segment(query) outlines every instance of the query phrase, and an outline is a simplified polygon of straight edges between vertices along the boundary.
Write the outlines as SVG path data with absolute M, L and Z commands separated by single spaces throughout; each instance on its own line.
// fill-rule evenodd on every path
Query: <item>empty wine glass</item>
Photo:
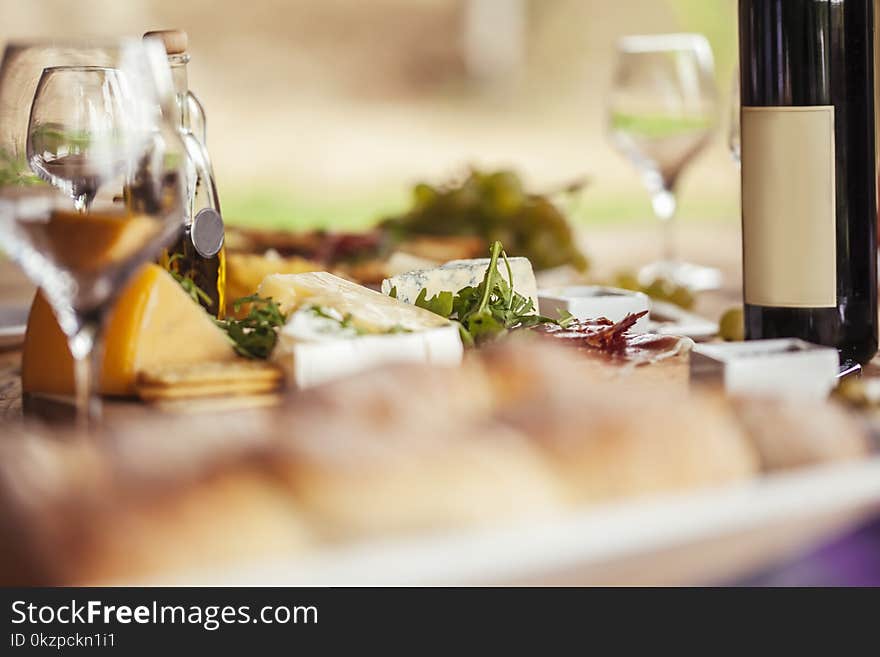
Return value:
M 5 49 L 0 67 L 0 245 L 41 289 L 67 338 L 74 361 L 75 398 L 80 421 L 100 414 L 99 397 L 94 394 L 95 374 L 100 374 L 99 349 L 95 348 L 108 309 L 132 274 L 178 236 L 182 226 L 184 198 L 181 167 L 186 153 L 177 132 L 176 104 L 167 61 L 160 45 L 133 40 L 75 44 L 11 44 Z
M 626 36 L 619 41 L 612 89 L 608 106 L 608 129 L 612 142 L 638 169 L 650 194 L 654 213 L 664 224 L 662 260 L 642 269 L 639 274 L 645 283 L 661 276 L 694 289 L 710 289 L 720 286 L 721 278 L 719 270 L 685 263 L 679 260 L 672 230 L 677 208 L 676 188 L 683 170 L 708 144 L 717 125 L 717 92 L 714 79 L 714 66 L 711 48 L 705 37 L 695 34 Z
M 133 111 L 131 94 L 127 93 L 122 75 L 116 69 L 97 66 L 57 66 L 45 68 L 40 78 L 31 107 L 27 137 L 27 156 L 31 169 L 43 179 L 71 196 L 78 212 L 87 212 L 102 184 L 121 174 L 126 160 L 126 146 L 123 142 L 130 135 L 125 125 Z

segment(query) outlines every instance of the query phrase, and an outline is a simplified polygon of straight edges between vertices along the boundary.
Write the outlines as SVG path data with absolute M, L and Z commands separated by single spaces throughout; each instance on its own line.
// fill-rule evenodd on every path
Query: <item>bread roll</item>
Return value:
M 302 516 L 267 454 L 253 449 L 226 459 L 202 459 L 177 468 L 168 460 L 165 468 L 157 469 L 162 459 L 147 460 L 139 465 L 127 460 L 124 452 L 98 443 L 24 433 L 0 444 L 0 527 L 4 536 L 15 536 L 15 541 L 4 541 L 0 554 L 0 580 L 4 585 L 27 584 L 65 585 L 115 583 L 179 581 L 182 574 L 272 555 L 296 555 L 312 540 Z
M 334 445 L 348 453 L 341 455 L 304 450 L 299 452 L 287 469 L 289 486 L 323 537 L 333 540 L 421 531 L 433 531 L 473 525 L 488 525 L 532 518 L 560 509 L 561 498 L 557 484 L 532 447 L 518 435 L 500 426 L 488 425 L 473 427 L 459 439 L 449 440 L 448 434 L 434 435 L 431 427 L 423 428 L 416 449 L 405 446 L 407 436 L 387 437 L 389 441 L 366 448 L 357 442 L 364 437 L 355 435 L 350 442 L 334 440 Z
M 737 416 L 760 455 L 762 465 L 765 470 L 787 469 L 821 463 L 845 461 L 865 457 L 869 450 L 867 426 L 851 413 L 832 403 L 811 403 L 809 409 L 805 409 L 803 402 L 783 399 L 764 400 L 760 399 L 740 399 L 733 401 Z
M 689 395 L 675 386 L 666 390 L 635 380 L 601 381 L 592 376 L 592 366 L 572 357 L 566 349 L 544 345 L 531 348 L 502 348 L 489 355 L 488 367 L 496 396 L 497 417 L 530 437 L 539 447 L 555 473 L 562 479 L 569 500 L 579 504 L 624 496 L 721 484 L 753 475 L 758 469 L 757 456 L 724 403 L 699 395 Z
M 484 370 L 472 361 L 458 371 L 423 367 L 399 367 L 377 371 L 311 391 L 290 406 L 284 441 L 286 479 L 295 496 L 323 536 L 334 539 L 496 522 L 542 513 L 559 507 L 558 488 L 532 445 L 514 431 L 492 420 L 493 392 Z

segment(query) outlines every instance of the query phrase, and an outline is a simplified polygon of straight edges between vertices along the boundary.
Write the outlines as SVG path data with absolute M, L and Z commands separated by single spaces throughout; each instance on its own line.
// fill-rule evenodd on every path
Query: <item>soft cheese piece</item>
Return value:
M 423 330 L 428 328 L 450 326 L 449 321 L 426 310 L 413 307 L 379 293 L 326 272 L 312 272 L 308 273 L 286 275 L 280 274 L 267 276 L 259 288 L 259 294 L 264 297 L 270 297 L 278 303 L 284 313 L 307 305 L 331 308 L 344 315 L 350 315 L 354 324 L 369 332 L 380 332 L 394 329 Z
M 281 333 L 272 358 L 283 367 L 290 382 L 301 388 L 311 387 L 385 364 L 396 363 L 425 363 L 448 366 L 458 365 L 462 360 L 463 348 L 457 326 L 441 317 L 324 272 L 291 275 L 273 275 L 266 278 L 260 288 L 259 295 L 273 298 L 290 317 Z
M 414 303 L 422 289 L 427 289 L 429 298 L 443 291 L 457 292 L 466 287 L 479 285 L 483 279 L 490 260 L 487 258 L 451 261 L 437 268 L 412 271 L 392 277 L 383 281 L 381 289 L 382 293 L 387 295 L 391 293 L 392 288 L 396 288 L 397 299 L 410 304 Z M 513 277 L 513 281 L 516 292 L 533 300 L 536 313 L 538 308 L 538 297 L 536 280 L 530 261 L 524 257 L 514 257 L 508 259 Z M 508 279 L 507 267 L 501 259 L 498 264 L 498 269 L 504 279 Z
M 236 355 L 227 337 L 197 303 L 193 301 L 164 269 L 152 264 L 144 267 L 127 287 L 117 301 L 109 318 L 104 339 L 104 355 L 100 387 L 102 394 L 132 396 L 137 372 L 147 368 L 236 359 Z M 73 394 L 73 361 L 64 336 L 47 301 L 38 293 L 31 308 L 22 357 L 22 387 L 25 392 L 64 395 Z
M 290 381 L 300 388 L 312 387 L 384 365 L 395 363 L 425 363 L 448 366 L 458 365 L 462 358 L 462 344 L 457 327 L 451 326 L 410 333 L 360 336 L 312 342 L 300 339 L 294 332 L 283 331 L 273 359 L 284 367 Z

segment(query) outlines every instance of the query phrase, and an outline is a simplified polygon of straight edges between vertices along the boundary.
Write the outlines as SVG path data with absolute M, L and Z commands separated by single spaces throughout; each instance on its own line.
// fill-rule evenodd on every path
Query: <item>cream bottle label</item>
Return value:
M 743 107 L 741 120 L 742 140 L 742 203 L 744 299 L 750 305 L 797 308 L 828 308 L 837 306 L 835 144 L 833 106 L 812 106 L 808 107 Z

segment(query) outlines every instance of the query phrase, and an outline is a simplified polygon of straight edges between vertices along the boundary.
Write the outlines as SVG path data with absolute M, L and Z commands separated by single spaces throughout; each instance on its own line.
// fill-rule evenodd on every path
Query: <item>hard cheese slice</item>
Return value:
M 424 363 L 451 366 L 461 363 L 463 348 L 457 326 L 445 319 L 425 310 L 409 305 L 325 272 L 317 272 L 293 275 L 271 275 L 263 281 L 259 292 L 261 296 L 273 298 L 290 317 L 281 332 L 273 357 L 285 370 L 289 381 L 302 388 L 316 385 L 389 363 Z
M 390 295 L 392 288 L 396 288 L 396 298 L 406 303 L 414 304 L 422 289 L 427 289 L 428 299 L 443 291 L 458 292 L 466 287 L 477 287 L 483 279 L 490 260 L 486 258 L 478 259 L 452 261 L 437 268 L 412 271 L 392 277 L 383 281 L 381 289 L 383 294 Z M 537 284 L 530 261 L 523 257 L 508 258 L 513 278 L 514 291 L 525 297 L 532 299 L 536 313 L 538 307 Z M 502 260 L 498 262 L 498 269 L 504 279 L 509 282 L 507 268 Z
M 100 385 L 101 392 L 108 395 L 132 396 L 137 373 L 144 369 L 211 361 L 234 360 L 236 356 L 226 336 L 166 271 L 151 263 L 140 271 L 118 299 L 108 320 L 104 341 L 104 354 Z M 66 340 L 47 301 L 39 292 L 33 303 L 29 317 L 22 362 L 22 387 L 25 392 L 67 395 L 73 394 L 73 362 Z

